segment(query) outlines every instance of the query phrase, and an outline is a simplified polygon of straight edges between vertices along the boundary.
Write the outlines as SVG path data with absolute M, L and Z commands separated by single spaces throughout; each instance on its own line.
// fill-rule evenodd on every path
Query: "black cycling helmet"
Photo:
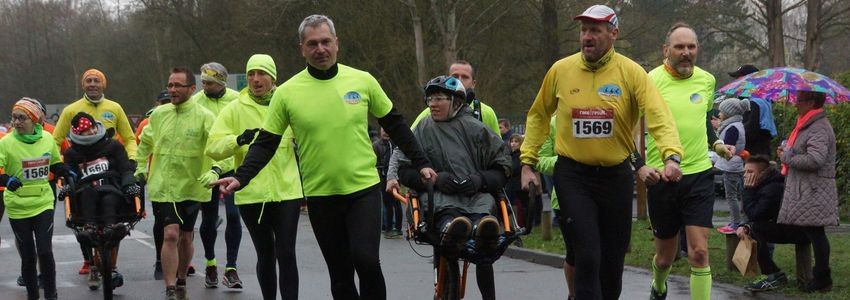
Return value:
M 460 81 L 456 78 L 449 76 L 440 75 L 428 81 L 425 86 L 424 91 L 426 97 L 431 94 L 437 91 L 442 91 L 452 96 L 457 99 L 462 99 L 463 103 L 468 103 L 466 90 Z

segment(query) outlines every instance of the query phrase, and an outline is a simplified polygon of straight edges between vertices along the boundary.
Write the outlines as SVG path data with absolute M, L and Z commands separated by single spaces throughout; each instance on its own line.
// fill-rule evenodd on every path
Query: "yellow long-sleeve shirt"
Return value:
M 632 133 L 642 111 L 646 116 L 646 121 L 649 132 L 656 139 L 658 147 L 665 158 L 675 153 L 681 156 L 683 152 L 671 113 L 654 85 L 640 65 L 615 52 L 610 61 L 596 71 L 592 71 L 583 65 L 581 52 L 562 59 L 555 63 L 546 74 L 538 94 L 527 115 L 526 134 L 521 150 L 521 160 L 523 164 L 536 165 L 538 158 L 538 150 L 549 134 L 549 121 L 553 114 L 557 116 L 556 126 L 558 130 L 554 148 L 556 153 L 587 165 L 600 166 L 612 166 L 623 162 L 635 149 Z
M 84 112 L 90 115 L 103 124 L 106 129 L 114 128 L 117 134 L 116 139 L 120 139 L 131 160 L 135 160 L 137 149 L 134 132 L 122 107 L 116 102 L 108 99 L 104 97 L 102 101 L 98 103 L 94 103 L 83 97 L 64 108 L 55 126 L 53 136 L 57 145 L 61 146 L 63 141 L 69 133 L 70 129 L 71 121 L 76 114 L 80 112 Z

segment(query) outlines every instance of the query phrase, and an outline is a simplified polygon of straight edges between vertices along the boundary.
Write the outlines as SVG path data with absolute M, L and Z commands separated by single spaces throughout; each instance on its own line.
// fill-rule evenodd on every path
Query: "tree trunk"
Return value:
M 412 19 L 413 23 L 414 34 L 415 44 L 415 51 L 417 67 L 417 84 L 420 85 L 424 84 L 426 80 L 426 70 L 424 48 L 424 44 L 422 32 L 422 24 L 421 19 L 416 11 L 414 6 L 412 13 L 414 14 Z
M 542 0 L 542 7 L 541 17 L 542 23 L 542 39 L 543 57 L 547 68 L 559 59 L 559 48 L 557 32 L 558 32 L 557 5 L 556 0 Z
M 457 41 L 459 30 L 457 24 L 456 15 L 456 11 L 453 9 L 448 12 L 446 19 L 446 33 L 448 33 L 444 36 L 445 46 L 444 53 L 446 61 L 445 67 L 448 68 L 453 62 L 457 60 L 457 54 L 458 50 L 457 45 Z
M 784 34 L 782 18 L 782 0 L 766 0 L 767 20 L 768 45 L 769 53 L 769 62 L 771 67 L 782 67 L 786 66 L 784 42 Z
M 815 71 L 818 66 L 818 51 L 821 43 L 820 24 L 820 16 L 822 1 L 820 0 L 807 0 L 807 8 L 806 39 L 804 59 L 804 69 Z

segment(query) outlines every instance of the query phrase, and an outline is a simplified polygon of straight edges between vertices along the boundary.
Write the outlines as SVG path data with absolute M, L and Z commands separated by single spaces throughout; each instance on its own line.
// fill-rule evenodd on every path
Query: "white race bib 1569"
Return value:
M 614 109 L 592 108 L 574 108 L 572 111 L 572 132 L 575 138 L 607 138 L 613 136 L 614 120 Z

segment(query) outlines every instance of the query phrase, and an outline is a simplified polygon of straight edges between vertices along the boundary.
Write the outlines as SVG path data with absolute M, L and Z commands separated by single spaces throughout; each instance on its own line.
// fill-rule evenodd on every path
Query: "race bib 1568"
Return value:
M 47 179 L 49 172 L 49 157 L 41 157 L 37 158 L 23 159 L 22 162 L 22 172 L 24 180 L 30 180 Z
M 575 138 L 607 138 L 613 136 L 614 118 L 614 109 L 592 108 L 574 108 L 572 111 L 572 131 Z

